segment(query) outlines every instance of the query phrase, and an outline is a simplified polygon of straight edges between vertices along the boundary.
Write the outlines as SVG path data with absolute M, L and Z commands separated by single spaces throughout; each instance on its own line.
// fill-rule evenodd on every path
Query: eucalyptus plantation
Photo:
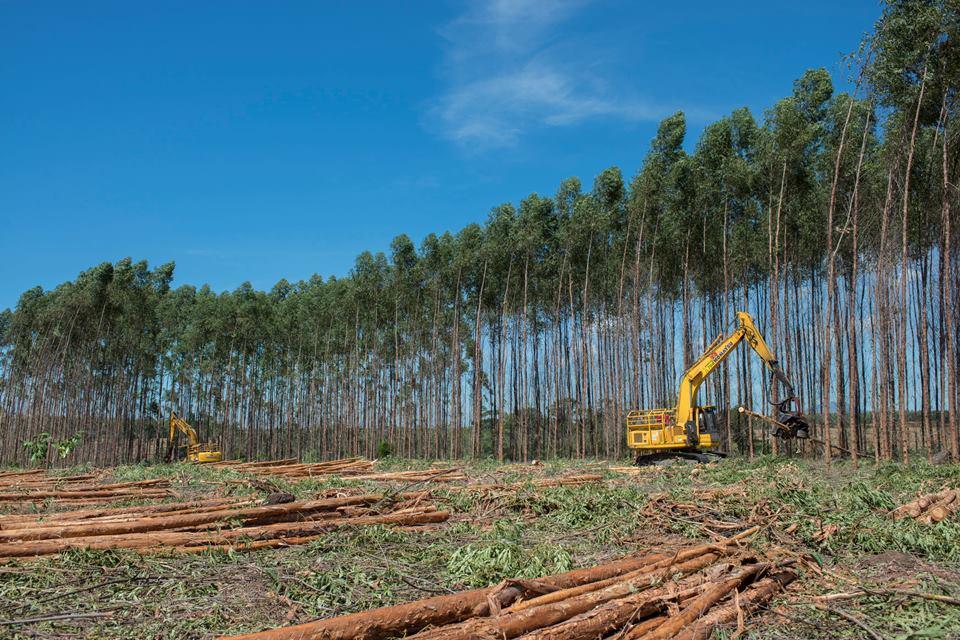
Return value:
M 79 438 L 72 460 L 109 464 L 160 456 L 168 413 L 175 409 L 231 457 L 383 455 L 516 458 L 626 456 L 624 415 L 630 409 L 673 405 L 678 376 L 743 309 L 753 314 L 798 390 L 823 446 L 800 445 L 807 454 L 906 459 L 913 454 L 958 458 L 958 378 L 957 134 L 960 16 L 954 2 L 903 0 L 886 2 L 882 16 L 851 62 L 853 93 L 837 92 L 825 69 L 810 70 L 796 80 L 793 91 L 760 116 L 743 107 L 705 127 L 698 140 L 689 141 L 683 112 L 665 118 L 632 177 L 611 166 L 586 186 L 577 178 L 562 180 L 555 191 L 495 206 L 484 221 L 444 235 L 428 235 L 418 246 L 404 234 L 393 240 L 388 254 L 363 252 L 347 276 L 278 283 L 268 292 L 245 285 L 227 293 L 187 285 L 171 288 L 175 267 L 126 260 L 98 265 L 50 291 L 30 289 L 0 319 L 0 462 L 26 462 L 26 443 L 46 433 L 52 442 Z M 762 429 L 729 409 L 743 404 L 764 412 L 774 392 L 749 350 L 740 350 L 701 390 L 701 401 L 721 408 L 724 448 L 750 455 L 777 448 Z

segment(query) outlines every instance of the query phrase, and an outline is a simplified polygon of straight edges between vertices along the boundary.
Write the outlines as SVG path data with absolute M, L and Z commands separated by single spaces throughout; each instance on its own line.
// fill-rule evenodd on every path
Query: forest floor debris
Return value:
M 500 617 L 478 612 L 409 632 L 447 639 L 475 627 L 529 619 L 530 611 L 559 611 L 561 603 L 623 583 L 617 576 L 641 569 L 636 564 L 619 575 L 602 569 L 627 557 L 634 563 L 701 547 L 714 548 L 739 532 L 756 531 L 724 555 L 690 575 L 664 575 L 661 583 L 603 603 L 543 627 L 512 626 L 531 638 L 595 632 L 591 624 L 619 624 L 617 600 L 654 596 L 645 619 L 632 618 L 606 637 L 728 637 L 775 638 L 870 637 L 864 626 L 881 637 L 948 637 L 960 624 L 960 524 L 956 517 L 929 524 L 890 515 L 900 505 L 960 484 L 960 467 L 947 465 L 824 466 L 803 461 L 764 458 L 752 462 L 733 459 L 717 465 L 671 465 L 635 474 L 620 473 L 601 463 L 547 461 L 535 465 L 464 461 L 452 466 L 387 458 L 355 474 L 294 477 L 253 473 L 254 468 L 308 464 L 294 460 L 249 467 L 179 464 L 21 473 L 0 472 L 0 492 L 30 476 L 96 476 L 73 483 L 82 486 L 166 480 L 167 498 L 74 505 L 53 499 L 24 506 L 0 502 L 2 545 L 52 545 L 60 552 L 39 557 L 8 558 L 0 564 L 0 636 L 16 638 L 210 638 L 280 629 L 439 598 L 496 593 Z M 75 547 L 77 539 L 105 539 L 140 535 L 141 549 Z M 446 521 L 412 525 L 372 518 L 427 513 L 450 513 Z M 454 467 L 467 479 L 418 483 L 412 473 Z M 339 506 L 283 521 L 263 521 L 310 502 Z M 592 577 L 546 591 L 544 581 L 571 573 Z M 324 528 L 328 517 L 341 521 L 368 518 L 363 526 Z M 176 529 L 145 527 L 143 521 L 180 524 Z M 390 499 L 368 514 L 374 494 Z M 311 538 L 284 549 L 283 538 Z M 485 594 L 469 606 L 490 605 Z M 696 601 L 698 615 L 682 615 Z M 736 578 L 736 591 L 719 589 Z M 290 501 L 265 504 L 278 494 Z M 149 549 L 159 540 L 173 546 Z M 392 480 L 363 478 L 383 474 Z

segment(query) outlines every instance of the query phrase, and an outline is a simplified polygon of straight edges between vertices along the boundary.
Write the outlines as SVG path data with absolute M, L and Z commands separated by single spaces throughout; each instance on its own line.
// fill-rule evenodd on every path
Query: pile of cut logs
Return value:
M 923 524 L 930 524 L 943 521 L 952 514 L 960 510 L 960 489 L 945 489 L 938 492 L 921 496 L 916 499 L 893 510 L 890 515 L 895 519 L 911 518 Z
M 793 558 L 758 558 L 746 552 L 739 543 L 758 529 L 754 528 L 716 543 L 686 548 L 674 552 L 631 556 L 606 564 L 531 580 L 511 580 L 498 585 L 277 629 L 233 637 L 228 640 L 382 640 L 401 637 L 420 640 L 462 640 L 482 638 L 537 640 L 592 640 L 605 637 L 631 640 L 706 639 L 720 626 L 734 624 L 742 626 L 745 617 L 766 603 L 796 578 Z
M 428 482 L 444 482 L 463 481 L 468 479 L 461 469 L 453 467 L 444 467 L 419 470 L 384 472 L 354 476 L 358 479 L 391 482 L 419 483 Z
M 157 499 L 169 497 L 169 480 L 158 479 L 106 484 L 96 484 L 99 476 L 93 473 L 70 476 L 52 476 L 41 470 L 10 472 L 0 474 L 0 506 L 18 505 L 27 506 L 52 501 L 62 505 L 85 505 L 131 499 Z
M 148 553 L 163 549 L 180 553 L 189 553 L 220 549 L 248 550 L 302 544 L 313 540 L 336 528 L 375 525 L 412 526 L 445 521 L 450 515 L 425 502 L 426 491 L 386 497 L 380 494 L 373 494 L 271 504 L 256 503 L 247 499 L 217 499 L 134 507 L 70 511 L 39 517 L 23 515 L 0 515 L 0 558 L 29 557 L 58 553 L 70 549 L 132 549 Z
M 305 478 L 332 475 L 354 475 L 370 472 L 376 462 L 359 458 L 350 458 L 314 463 L 301 463 L 296 457 L 288 459 L 256 462 L 226 461 L 212 465 L 240 472 L 262 475 L 282 476 L 292 478 Z
M 420 470 L 385 472 L 372 472 L 376 461 L 367 460 L 362 458 L 348 458 L 316 463 L 302 463 L 295 458 L 281 460 L 245 463 L 238 461 L 219 462 L 216 466 L 240 472 L 266 476 L 279 476 L 294 479 L 329 476 L 348 476 L 355 479 L 377 481 L 417 483 L 422 482 L 442 482 L 466 480 L 467 476 L 459 468 L 436 468 Z
M 510 493 L 529 487 L 540 489 L 564 486 L 577 486 L 595 483 L 602 483 L 604 478 L 600 475 L 590 474 L 583 474 L 548 478 L 544 478 L 515 483 L 503 484 L 499 483 L 487 484 L 470 484 L 462 487 L 466 490 L 475 491 L 487 494 Z

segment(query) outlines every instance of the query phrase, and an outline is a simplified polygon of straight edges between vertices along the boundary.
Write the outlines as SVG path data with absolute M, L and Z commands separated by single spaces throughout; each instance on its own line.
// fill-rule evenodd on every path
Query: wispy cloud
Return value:
M 591 119 L 603 117 L 632 121 L 656 119 L 666 112 L 632 94 L 623 84 L 603 75 L 604 61 L 616 53 L 588 39 L 573 39 L 563 33 L 563 24 L 584 8 L 589 0 L 490 0 L 454 20 L 439 31 L 448 43 L 441 71 L 447 89 L 428 110 L 429 122 L 443 136 L 472 149 L 485 149 L 515 145 L 524 133 L 540 128 L 569 126 Z

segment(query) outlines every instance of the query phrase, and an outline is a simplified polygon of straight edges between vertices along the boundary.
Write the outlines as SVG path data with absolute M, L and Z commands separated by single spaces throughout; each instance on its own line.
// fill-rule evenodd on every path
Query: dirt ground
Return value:
M 757 525 L 762 531 L 750 542 L 760 548 L 777 547 L 806 555 L 801 577 L 788 591 L 747 621 L 740 638 L 960 638 L 960 516 L 930 525 L 889 518 L 888 511 L 920 494 L 960 485 L 960 466 L 915 464 L 910 466 L 836 463 L 829 469 L 807 461 L 764 458 L 752 461 L 732 459 L 709 465 L 678 464 L 623 471 L 610 463 L 557 461 L 544 464 L 457 463 L 469 479 L 450 482 L 377 482 L 332 476 L 319 479 L 270 478 L 277 487 L 301 499 L 336 490 L 343 494 L 430 489 L 433 503 L 452 514 L 448 521 L 419 527 L 372 526 L 338 529 L 304 545 L 250 552 L 216 551 L 190 555 L 75 550 L 31 560 L 15 559 L 0 563 L 0 638 L 208 638 L 287 625 L 497 583 L 507 578 L 532 578 L 593 565 L 632 553 L 675 549 L 695 541 L 709 541 Z M 109 471 L 104 483 L 168 477 L 178 498 L 261 495 L 245 473 L 184 464 L 122 467 Z M 602 475 L 603 482 L 546 488 L 533 486 L 538 479 L 584 473 Z M 379 460 L 377 470 L 430 468 L 429 461 Z M 469 482 L 502 486 L 484 491 L 462 491 Z M 52 502 L 31 510 L 41 513 L 61 508 Z M 714 634 L 722 639 L 736 636 L 736 627 Z M 6 504 L 0 512 L 24 511 L 21 506 Z M 82 468 L 56 471 L 64 475 L 82 472 Z

